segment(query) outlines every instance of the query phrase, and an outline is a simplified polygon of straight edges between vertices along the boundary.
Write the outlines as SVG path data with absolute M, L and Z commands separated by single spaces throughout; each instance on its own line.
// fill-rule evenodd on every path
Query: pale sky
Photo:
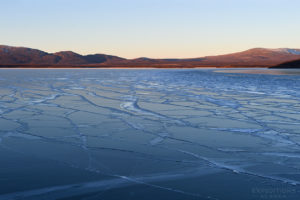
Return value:
M 127 58 L 147 57 L 158 58 L 187 58 L 221 54 L 234 52 L 256 47 L 277 48 L 287 47 L 292 48 L 300 48 L 300 0 L 295 0 L 0 0 L 0 44 L 16 46 L 23 46 L 40 49 L 49 52 L 69 50 L 83 54 L 100 53 L 115 55 Z

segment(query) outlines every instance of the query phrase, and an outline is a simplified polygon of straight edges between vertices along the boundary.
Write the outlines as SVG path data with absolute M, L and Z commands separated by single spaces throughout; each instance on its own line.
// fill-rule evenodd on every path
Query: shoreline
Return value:
M 147 67 L 110 67 L 92 68 L 76 67 L 57 68 L 50 67 L 46 67 L 42 68 L 43 67 L 35 68 L 19 67 L 15 67 L 13 68 L 0 68 L 0 70 L 3 69 L 83 69 L 87 70 L 92 69 L 130 69 L 128 70 L 132 69 L 136 70 L 137 69 L 221 69 L 223 68 L 212 67 L 208 67 L 192 68 L 163 68 Z M 228 69 L 230 69 L 229 67 Z M 233 67 L 232 69 L 234 69 Z
M 185 64 L 183 63 L 174 65 L 166 64 L 117 64 L 89 65 L 71 65 L 69 64 L 61 65 L 33 64 L 1 64 L 0 62 L 0 69 L 10 69 L 14 68 L 31 69 L 40 69 L 38 68 L 47 69 L 101 69 L 202 69 L 200 68 L 207 69 L 214 68 L 224 69 L 231 68 L 229 69 L 242 68 L 266 68 L 275 67 L 271 65 L 250 65 L 252 64 L 244 65 L 233 65 L 235 64 L 229 65 L 217 65 L 219 64 L 213 65 L 209 65 Z
M 263 68 L 264 69 L 273 69 L 271 68 L 266 66 L 246 67 L 248 66 L 230 67 L 218 67 L 220 66 L 212 67 L 82 67 L 78 66 L 70 67 L 52 67 L 54 66 L 48 67 L 26 67 L 22 66 L 18 67 L 14 66 L 15 67 L 0 67 L 0 71 L 2 69 L 221 69 L 219 70 L 226 69 L 241 69 L 239 68 L 248 69 L 259 69 Z

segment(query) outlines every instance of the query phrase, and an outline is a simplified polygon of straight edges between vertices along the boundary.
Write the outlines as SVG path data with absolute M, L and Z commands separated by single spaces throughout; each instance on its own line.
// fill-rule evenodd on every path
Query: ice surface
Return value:
M 187 184 L 170 184 L 175 181 L 194 178 L 201 182 L 200 176 L 207 176 L 220 177 L 224 174 L 235 177 L 239 177 L 238 181 L 254 180 L 253 186 L 258 183 L 275 184 L 282 184 L 286 187 L 300 188 L 300 76 L 248 74 L 215 73 L 213 69 L 204 70 L 75 70 L 1 70 L 0 77 L 0 159 L 1 164 L 0 185 L 4 185 L 8 179 L 12 185 L 0 188 L 0 199 L 17 199 L 70 198 L 74 195 L 81 195 L 136 185 L 183 195 L 188 199 L 193 197 L 205 199 L 223 199 L 216 193 L 207 194 L 202 190 Z M 38 178 L 31 178 L 51 174 L 54 170 L 58 175 L 62 170 L 56 171 L 62 164 L 66 169 L 60 177 L 47 179 L 42 186 Z M 81 170 L 78 174 L 71 173 L 69 178 L 62 178 L 72 170 Z M 30 171 L 32 166 L 36 166 L 41 172 Z M 20 177 L 16 180 L 15 173 Z M 42 166 L 43 162 L 50 162 Z

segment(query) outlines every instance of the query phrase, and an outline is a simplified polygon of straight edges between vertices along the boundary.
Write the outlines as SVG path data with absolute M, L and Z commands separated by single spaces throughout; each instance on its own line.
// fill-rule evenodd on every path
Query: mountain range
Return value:
M 296 60 L 300 60 L 300 49 L 279 48 L 277 49 L 257 48 L 251 49 L 241 52 L 223 55 L 184 59 L 154 59 L 145 57 L 134 59 L 127 59 L 116 56 L 100 54 L 81 55 L 71 51 L 64 51 L 53 53 L 49 53 L 36 49 L 21 47 L 15 47 L 3 45 L 0 45 L 0 67 L 156 67 L 160 68 L 167 67 L 269 67 Z

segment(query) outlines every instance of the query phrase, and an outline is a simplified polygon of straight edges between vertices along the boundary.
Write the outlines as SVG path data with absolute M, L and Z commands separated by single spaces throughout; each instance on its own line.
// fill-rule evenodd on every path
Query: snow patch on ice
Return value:
M 59 95 L 60 94 L 53 94 L 53 95 L 40 99 L 33 100 L 30 102 L 35 103 L 42 103 L 48 100 L 52 100 L 56 99 Z

